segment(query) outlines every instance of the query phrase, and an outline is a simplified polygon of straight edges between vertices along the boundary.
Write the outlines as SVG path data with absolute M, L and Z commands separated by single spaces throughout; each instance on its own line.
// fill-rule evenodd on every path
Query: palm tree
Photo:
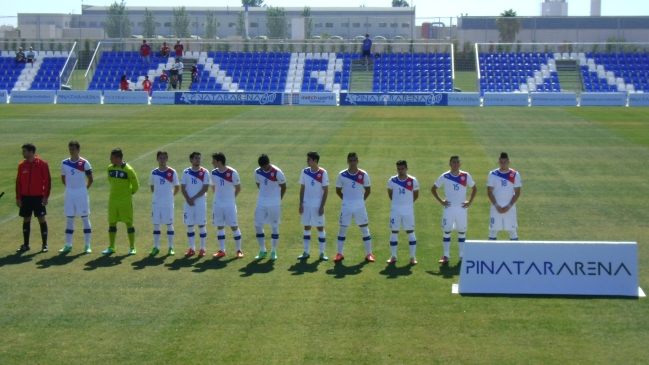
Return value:
M 500 17 L 496 19 L 496 24 L 499 30 L 500 38 L 503 43 L 513 43 L 515 40 L 517 34 L 522 28 L 520 21 L 517 17 L 516 11 L 509 9 L 500 14 Z
M 241 0 L 242 6 L 244 6 L 245 8 L 246 5 L 250 7 L 259 7 L 263 6 L 264 0 Z
M 409 3 L 407 1 L 403 0 L 392 0 L 392 7 L 409 7 Z

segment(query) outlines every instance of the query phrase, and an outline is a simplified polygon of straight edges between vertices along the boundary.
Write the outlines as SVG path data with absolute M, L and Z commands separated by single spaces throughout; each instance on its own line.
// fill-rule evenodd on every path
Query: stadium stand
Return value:
M 109 52 L 103 52 L 101 59 L 89 85 L 88 90 L 119 90 L 120 77 L 126 73 L 128 79 L 133 85 L 133 89 L 142 89 L 142 82 L 147 74 L 153 81 L 153 90 L 166 90 L 167 84 L 159 82 L 159 77 L 163 69 L 170 69 L 174 62 L 174 58 L 161 57 L 157 54 L 152 55 L 150 63 L 144 63 L 139 55 L 137 51 L 132 51 L 118 52 L 113 51 Z
M 68 57 L 68 51 L 37 51 L 34 64 L 19 63 L 15 64 L 15 53 L 12 51 L 3 51 L 0 58 L 0 89 L 9 91 L 18 90 L 58 90 L 60 87 L 59 78 Z
M 479 60 L 480 78 L 479 82 L 481 95 L 487 92 L 560 92 L 561 88 L 555 62 L 555 55 L 550 53 L 480 53 L 478 56 Z
M 375 61 L 373 75 L 373 92 L 453 92 L 452 61 L 449 53 L 393 53 L 383 55 Z
M 649 57 L 646 52 L 640 53 L 579 53 L 577 56 L 579 60 L 584 87 L 584 91 L 593 92 L 649 92 Z

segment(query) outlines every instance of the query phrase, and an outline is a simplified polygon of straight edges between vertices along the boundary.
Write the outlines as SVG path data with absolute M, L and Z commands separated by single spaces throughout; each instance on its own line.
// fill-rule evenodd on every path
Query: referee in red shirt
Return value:
M 20 210 L 19 214 L 23 219 L 23 230 L 24 244 L 16 251 L 23 252 L 30 250 L 29 242 L 31 219 L 32 214 L 38 219 L 40 226 L 42 241 L 42 252 L 48 252 L 47 237 L 46 208 L 51 190 L 51 178 L 48 163 L 40 158 L 36 155 L 36 147 L 31 143 L 27 143 L 22 146 L 22 153 L 25 160 L 19 164 L 16 182 L 16 203 Z

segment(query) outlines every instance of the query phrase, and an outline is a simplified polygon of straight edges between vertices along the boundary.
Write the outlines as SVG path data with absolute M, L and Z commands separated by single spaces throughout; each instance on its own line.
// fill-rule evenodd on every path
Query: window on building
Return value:
M 236 27 L 236 23 L 232 22 L 230 22 L 229 24 L 228 22 L 228 27 L 231 28 Z
M 360 28 L 360 23 L 353 23 L 352 26 L 354 28 Z
M 372 24 L 370 23 L 364 23 L 363 27 L 368 28 L 372 27 Z
M 401 24 L 402 28 L 408 28 L 410 27 L 410 23 L 403 23 Z
M 379 28 L 383 28 L 387 27 L 387 23 L 385 22 L 379 22 Z
M 333 23 L 325 23 L 325 27 L 328 28 L 333 28 Z
M 81 22 L 81 20 L 78 24 L 79 27 L 86 27 L 87 25 L 87 23 L 85 22 Z
M 349 28 L 349 23 L 341 23 L 341 27 L 344 28 Z
M 322 26 L 322 23 L 315 23 L 314 26 L 316 28 L 322 28 L 323 24 Z
M 257 22 L 251 22 L 250 25 L 251 28 L 258 28 L 259 26 Z
M 164 25 L 164 27 L 170 27 L 172 26 L 172 22 L 165 22 Z
M 390 27 L 395 28 L 399 27 L 398 26 L 398 23 L 394 22 L 395 23 L 390 23 Z
M 192 22 L 191 25 L 193 27 L 197 27 L 198 26 L 198 22 Z
M 97 26 L 98 28 L 98 23 L 96 22 L 89 22 L 89 26 L 92 27 L 96 28 Z

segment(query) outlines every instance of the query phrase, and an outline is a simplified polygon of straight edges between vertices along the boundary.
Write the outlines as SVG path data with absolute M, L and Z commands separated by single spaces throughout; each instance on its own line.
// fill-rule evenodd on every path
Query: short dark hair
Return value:
M 316 160 L 314 161 L 319 162 L 320 157 L 318 153 L 315 151 L 311 151 L 307 153 L 307 157 L 313 159 L 311 160 Z
M 354 152 L 350 152 L 349 154 L 348 152 L 347 160 L 349 160 L 349 159 L 354 157 L 358 158 L 357 154 Z
M 201 156 L 201 153 L 199 152 L 193 151 L 195 152 L 192 152 L 189 156 L 190 162 L 195 156 L 199 155 L 197 156 Z
M 111 156 L 115 156 L 121 158 L 123 158 L 123 153 L 121 149 L 120 148 L 116 148 L 111 151 Z
M 398 160 L 396 163 L 397 166 L 404 166 L 404 167 L 408 168 L 407 163 L 405 160 Z
M 509 159 L 508 154 L 505 152 L 501 152 L 499 159 Z
M 365 34 L 365 37 L 369 37 L 369 34 Z
M 143 40 L 143 43 L 146 43 L 146 40 Z
M 453 161 L 451 160 L 458 159 L 459 161 L 459 156 L 453 155 L 455 156 L 452 156 L 450 157 L 449 162 Z
M 218 161 L 225 165 L 226 161 L 226 157 L 225 156 L 222 152 L 220 152 L 212 154 L 212 159 L 216 161 Z
M 160 157 L 162 155 L 166 155 L 168 158 L 168 153 L 166 151 L 162 150 L 161 150 L 159 151 L 158 151 L 156 155 L 156 159 Z
M 80 149 L 80 145 L 78 141 L 74 140 L 71 140 L 68 145 L 68 147 L 77 147 L 75 148 Z
M 32 143 L 25 143 L 22 147 L 22 149 L 25 149 L 30 152 L 36 152 L 36 148 L 34 144 Z
M 269 157 L 265 154 L 261 154 L 258 159 L 258 163 L 260 167 L 266 165 L 270 163 L 270 161 Z

